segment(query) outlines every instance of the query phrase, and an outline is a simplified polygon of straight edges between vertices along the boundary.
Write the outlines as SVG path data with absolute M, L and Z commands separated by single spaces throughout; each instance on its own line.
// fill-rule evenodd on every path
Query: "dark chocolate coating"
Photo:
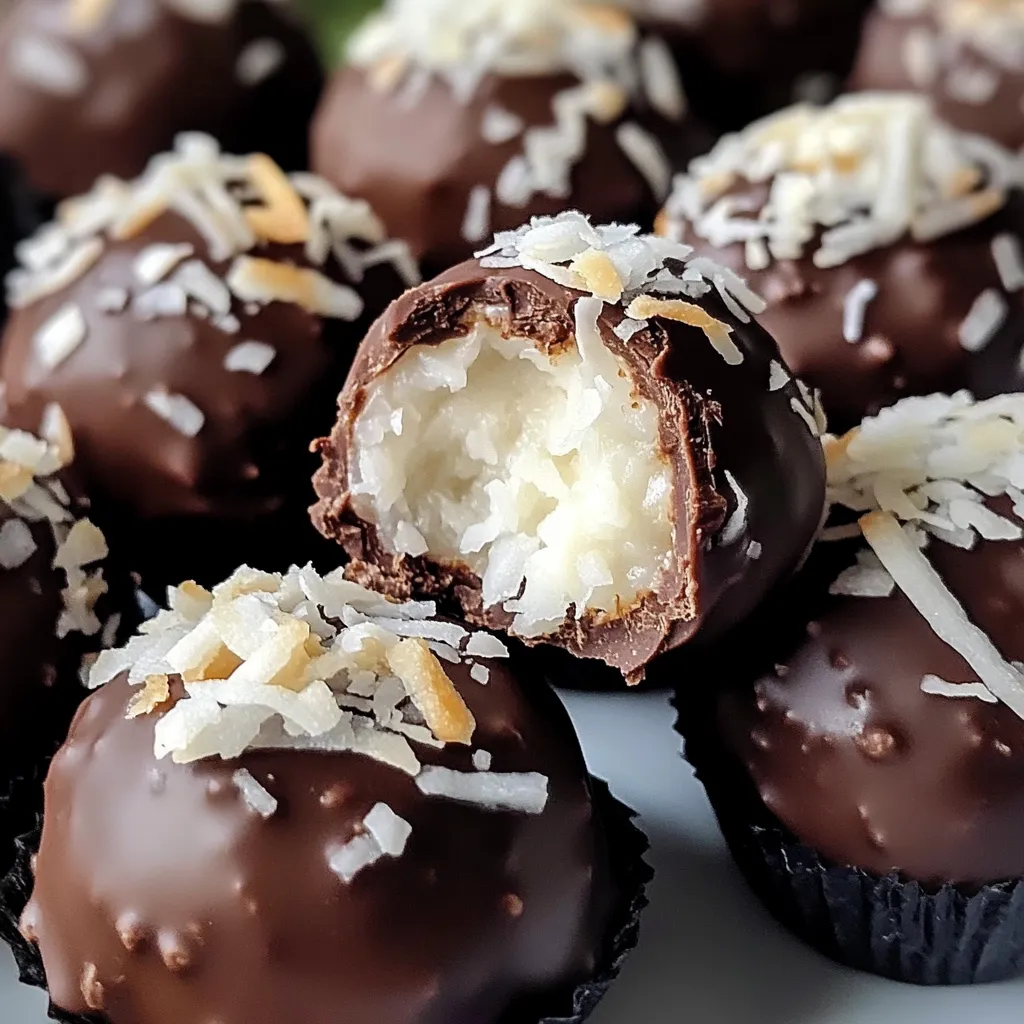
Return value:
M 762 649 L 781 663 L 756 685 L 740 684 L 721 697 L 718 719 L 726 745 L 746 766 L 768 809 L 802 841 L 835 863 L 883 875 L 895 870 L 930 887 L 949 882 L 973 886 L 1024 876 L 1024 722 L 1005 704 L 924 694 L 921 679 L 930 673 L 950 682 L 977 681 L 977 675 L 950 646 L 941 641 L 901 591 L 887 598 L 819 597 L 815 616 L 807 630 L 787 645 L 777 634 L 761 636 Z M 1024 543 L 982 541 L 970 552 L 933 540 L 926 554 L 974 622 L 988 634 L 1008 660 L 1024 659 L 1024 642 L 1019 625 L 1024 603 Z
M 522 135 L 498 146 L 483 140 L 481 127 L 485 111 L 493 103 L 521 117 L 528 127 L 553 125 L 552 99 L 561 91 L 579 84 L 573 76 L 485 77 L 468 103 L 461 102 L 446 83 L 435 77 L 419 101 L 411 105 L 401 99 L 401 88 L 390 94 L 372 87 L 364 70 L 349 66 L 337 72 L 318 110 L 311 134 L 312 168 L 345 193 L 367 199 L 395 237 L 406 239 L 429 273 L 438 273 L 466 259 L 489 242 L 492 232 L 515 229 L 533 216 L 556 214 L 567 208 L 579 209 L 599 222 L 650 222 L 658 205 L 649 185 L 618 145 L 614 132 L 619 122 L 603 126 L 589 120 L 585 155 L 572 171 L 572 193 L 564 199 L 537 193 L 524 208 L 503 207 L 492 194 L 490 229 L 486 239 L 474 243 L 463 238 L 462 227 L 471 191 L 480 184 L 492 188 L 509 160 L 523 151 Z M 633 110 L 621 120 L 636 119 L 670 141 L 677 165 L 702 151 L 709 137 L 689 120 L 679 125 Z
M 161 0 L 114 0 L 99 26 L 80 36 L 69 27 L 69 0 L 26 0 L 15 7 L 0 27 L 0 150 L 18 159 L 33 187 L 58 199 L 87 191 L 104 172 L 128 179 L 140 173 L 151 156 L 171 147 L 175 134 L 188 130 L 209 132 L 231 152 L 264 151 L 288 169 L 304 167 L 307 159 L 306 130 L 323 84 L 322 70 L 311 41 L 286 7 L 262 0 L 241 0 L 236 13 L 223 22 L 201 23 L 176 14 Z M 12 74 L 10 53 L 14 39 L 31 35 L 55 38 L 78 54 L 89 69 L 89 82 L 80 94 L 64 96 L 41 90 Z M 250 43 L 269 38 L 283 46 L 284 58 L 278 69 L 257 86 L 245 86 L 236 78 L 236 61 Z
M 841 81 L 852 67 L 864 15 L 871 0 L 634 0 L 629 5 L 642 25 L 665 37 L 675 52 L 690 104 L 697 116 L 720 131 L 740 129 L 753 119 L 793 102 L 794 88 L 802 77 L 822 73 Z
M 187 243 L 222 278 L 229 266 L 210 262 L 205 245 L 187 220 L 168 212 L 131 240 L 108 243 L 103 256 L 88 272 L 64 290 L 11 313 L 0 358 L 0 379 L 6 384 L 7 424 L 36 430 L 47 402 L 62 406 L 75 438 L 77 465 L 97 502 L 116 523 L 123 552 L 146 586 L 155 589 L 194 575 L 211 583 L 228 575 L 240 562 L 257 561 L 271 569 L 333 555 L 308 526 L 309 480 L 316 463 L 307 452 L 310 440 L 329 426 L 332 406 L 368 322 L 402 286 L 391 266 L 373 268 L 358 288 L 368 306 L 361 321 L 322 320 L 299 306 L 275 301 L 250 316 L 236 299 L 232 309 L 242 325 L 233 335 L 192 314 L 141 321 L 130 309 L 112 315 L 96 308 L 97 294 L 106 287 L 133 288 L 133 259 L 151 243 Z M 54 370 L 42 365 L 32 343 L 36 331 L 65 303 L 77 302 L 88 324 L 87 340 Z M 142 401 L 149 390 L 160 386 L 191 399 L 206 415 L 198 436 L 189 439 L 152 412 Z M 262 375 L 225 370 L 227 352 L 244 340 L 266 342 L 276 349 L 275 359 Z M 301 251 L 272 246 L 252 253 L 273 259 L 288 256 L 303 264 Z
M 602 620 L 588 613 L 545 640 L 583 657 L 602 659 L 636 682 L 652 658 L 697 636 L 708 639 L 746 616 L 774 583 L 797 566 L 812 541 L 822 515 L 824 485 L 821 445 L 792 407 L 796 385 L 768 392 L 769 364 L 778 353 L 769 335 L 756 324 L 739 325 L 716 299 L 706 303 L 713 315 L 734 326 L 734 340 L 745 356 L 739 366 L 728 366 L 699 329 L 660 318 L 625 343 L 612 332 L 623 317 L 622 308 L 605 305 L 598 324 L 605 345 L 627 365 L 637 392 L 660 409 L 660 444 L 674 468 L 675 555 L 655 594 L 649 594 L 626 616 Z M 370 585 L 448 599 L 468 622 L 506 629 L 512 617 L 500 608 L 482 608 L 479 579 L 463 565 L 440 565 L 421 558 L 397 558 L 384 550 L 374 524 L 362 521 L 350 505 L 348 467 L 351 432 L 370 383 L 413 345 L 431 345 L 466 332 L 472 314 L 489 305 L 510 309 L 503 334 L 533 339 L 541 351 L 550 352 L 574 338 L 573 308 L 581 295 L 529 270 L 487 270 L 471 260 L 398 299 L 374 325 L 362 345 L 339 402 L 340 417 L 331 436 L 318 444 L 324 463 L 314 481 L 320 500 L 312 512 L 318 529 L 343 545 Z M 745 528 L 737 541 L 725 548 L 714 542 L 736 501 L 722 473 L 730 470 L 749 499 Z M 752 540 L 762 544 L 761 557 L 752 560 L 745 551 Z
M 935 84 L 926 91 L 939 117 L 959 129 L 988 136 L 1013 150 L 1024 145 L 1024 116 L 1021 105 L 1024 100 L 1024 66 L 1014 71 L 992 60 L 974 47 L 962 46 L 953 51 L 953 62 L 942 62 Z M 847 85 L 850 91 L 871 90 L 920 91 L 908 73 L 904 58 L 905 41 L 916 30 L 925 28 L 935 32 L 940 31 L 933 13 L 912 17 L 894 17 L 876 9 L 869 15 L 865 23 L 860 49 Z M 944 84 L 950 69 L 957 68 L 990 70 L 998 77 L 998 85 L 994 94 L 983 103 L 969 103 L 950 95 Z
M 494 771 L 539 771 L 549 777 L 549 801 L 542 815 L 496 812 L 422 795 L 409 776 L 369 758 L 349 753 L 249 752 L 236 761 L 208 760 L 185 766 L 153 759 L 154 715 L 127 721 L 124 715 L 130 689 L 120 677 L 88 698 L 50 771 L 35 891 L 23 920 L 24 931 L 38 939 L 54 1003 L 71 1012 L 101 1011 L 108 1024 L 173 1024 L 215 1020 L 222 1024 L 422 1024 L 480 1024 L 509 1018 L 536 1000 L 561 998 L 592 973 L 603 948 L 612 893 L 604 839 L 593 813 L 588 777 L 568 719 L 555 696 L 511 666 L 493 664 L 487 686 L 469 680 L 468 666 L 446 666 L 477 719 L 474 747 L 491 751 Z M 365 815 L 380 800 L 412 824 L 412 835 L 401 858 L 383 858 L 346 885 L 327 868 L 326 849 L 351 838 Z M 230 779 L 243 766 L 281 802 L 276 814 L 266 822 L 249 811 Z M 416 747 L 422 761 L 472 771 L 470 748 L 449 745 L 442 751 Z M 94 964 L 96 985 L 81 986 L 87 964 Z
M 817 243 L 812 243 L 799 261 L 774 261 L 764 272 L 747 269 L 742 244 L 718 249 L 686 229 L 683 240 L 742 274 L 769 306 L 757 319 L 774 336 L 791 371 L 820 392 L 831 432 L 840 433 L 903 397 L 968 389 L 979 399 L 1024 389 L 1024 372 L 1018 362 L 1024 337 L 1024 302 L 1020 293 L 1004 293 L 1010 312 L 999 332 L 980 352 L 968 353 L 959 342 L 959 328 L 979 295 L 987 289 L 1003 290 L 990 245 L 1004 231 L 1017 236 L 1024 232 L 1024 196 L 1014 191 L 1005 207 L 982 223 L 922 245 L 906 237 L 893 244 L 850 259 L 836 268 L 818 269 L 811 260 Z M 850 290 L 862 279 L 874 280 L 879 292 L 867 307 L 862 340 L 851 344 L 843 336 L 843 303 Z M 748 189 L 759 201 L 764 195 L 764 185 Z

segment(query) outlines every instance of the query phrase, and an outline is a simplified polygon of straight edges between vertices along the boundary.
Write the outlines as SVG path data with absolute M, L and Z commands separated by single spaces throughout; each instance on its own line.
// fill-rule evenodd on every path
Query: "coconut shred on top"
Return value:
M 1021 543 L 1024 517 L 1024 394 L 1009 394 L 976 403 L 966 391 L 955 394 L 910 398 L 882 411 L 842 437 L 826 439 L 829 500 L 833 507 L 858 513 L 858 524 L 827 529 L 824 540 L 863 535 L 868 545 L 832 585 L 831 593 L 862 598 L 887 597 L 898 588 L 924 617 L 931 628 L 977 672 L 980 681 L 966 686 L 927 676 L 921 682 L 925 692 L 954 697 L 998 698 L 1024 719 L 1024 667 L 1006 661 L 989 637 L 974 623 L 930 563 L 927 553 L 932 537 L 969 551 L 979 540 Z M 986 503 L 999 496 L 1010 500 L 1016 519 L 1000 515 Z
M 708 155 L 693 160 L 687 172 L 677 178 L 666 211 L 666 227 L 677 232 L 683 221 L 716 248 L 744 244 L 749 269 L 763 270 L 774 260 L 794 260 L 809 255 L 817 268 L 830 268 L 907 236 L 924 243 L 979 222 L 1004 206 L 1010 190 L 1024 183 L 1024 167 L 1019 157 L 988 139 L 955 130 L 936 118 L 926 97 L 896 93 L 867 93 L 844 96 L 826 108 L 799 105 L 762 119 L 741 132 L 724 137 Z M 757 205 L 749 196 L 732 194 L 734 187 L 746 183 L 768 185 L 766 200 Z
M 365 201 L 350 199 L 313 174 L 286 174 L 266 155 L 232 156 L 223 154 L 213 137 L 195 133 L 179 135 L 174 152 L 157 155 L 140 177 L 131 182 L 102 177 L 90 193 L 61 203 L 55 219 L 17 246 L 18 265 L 6 278 L 9 305 L 18 309 L 70 287 L 98 262 L 110 244 L 134 238 L 169 211 L 186 220 L 202 238 L 202 245 L 153 243 L 140 250 L 133 263 L 132 287 L 97 289 L 94 301 L 103 312 L 147 322 L 163 318 L 190 316 L 205 319 L 229 336 L 240 334 L 240 314 L 280 301 L 299 306 L 316 316 L 354 322 L 365 308 L 356 287 L 371 267 L 389 262 L 410 287 L 419 281 L 418 269 L 405 243 L 388 239 L 382 223 Z M 84 311 L 73 301 L 62 305 L 38 330 L 32 342 L 42 367 L 54 370 L 89 339 Z M 145 407 L 179 433 L 194 438 L 204 427 L 205 413 L 187 396 L 157 388 L 144 396 Z M 272 346 L 240 339 L 225 359 L 225 372 L 263 373 L 276 357 Z M 266 246 L 299 246 L 310 267 L 266 256 Z M 342 283 L 329 276 L 332 260 L 347 281 Z
M 442 664 L 462 662 L 481 669 L 509 653 L 497 638 L 436 619 L 433 602 L 394 603 L 344 579 L 341 569 L 322 577 L 309 566 L 274 575 L 243 566 L 211 592 L 190 581 L 168 589 L 168 607 L 144 625 L 125 647 L 101 654 L 90 671 L 89 686 L 102 686 L 125 672 L 136 689 L 125 712 L 130 719 L 163 711 L 154 728 L 154 755 L 182 764 L 215 757 L 231 761 L 252 750 L 348 752 L 373 759 L 413 778 L 422 794 L 491 809 L 538 815 L 547 805 L 548 779 L 541 773 L 491 771 L 489 751 L 473 751 L 473 772 L 421 764 L 416 749 L 438 749 L 452 743 L 472 748 L 477 722 Z M 329 866 L 344 884 L 383 857 L 401 857 L 413 829 L 385 803 L 378 802 L 365 817 L 362 833 L 325 851 Z M 241 766 L 232 776 L 240 796 L 254 815 L 267 820 L 277 812 L 277 799 L 248 770 Z M 171 676 L 181 679 L 185 694 L 171 705 Z M 487 676 L 475 673 L 473 685 L 487 685 Z
M 502 171 L 493 190 L 482 184 L 472 191 L 464 218 L 463 234 L 467 241 L 478 242 L 490 235 L 490 210 L 493 203 L 521 210 L 539 193 L 559 200 L 571 197 L 571 171 L 585 154 L 588 120 L 607 125 L 621 121 L 615 132 L 619 146 L 660 200 L 666 197 L 671 168 L 656 138 L 634 120 L 621 120 L 636 99 L 670 121 L 681 121 L 686 111 L 686 101 L 671 53 L 660 38 L 641 39 L 633 19 L 615 7 L 578 0 L 388 0 L 383 9 L 370 17 L 349 43 L 349 62 L 366 70 L 373 85 L 413 107 L 436 75 L 446 82 L 459 103 L 471 102 L 485 76 L 573 76 L 579 83 L 553 95 L 550 125 L 527 126 L 515 114 L 494 105 L 484 111 L 480 128 L 484 143 L 501 144 L 517 139 L 523 144 Z
M 394 553 L 465 566 L 481 580 L 484 607 L 500 607 L 513 617 L 511 631 L 531 639 L 558 631 L 572 608 L 578 620 L 588 613 L 598 621 L 627 614 L 656 589 L 674 553 L 674 470 L 659 441 L 660 412 L 655 403 L 638 392 L 625 362 L 604 343 L 599 321 L 607 304 L 623 314 L 615 332 L 625 344 L 659 317 L 698 327 L 723 361 L 734 366 L 744 360 L 728 324 L 708 314 L 695 300 L 716 292 L 741 321 L 763 306 L 738 276 L 668 239 L 641 234 L 636 226 L 594 226 L 580 213 L 570 212 L 501 234 L 480 256 L 484 269 L 527 268 L 581 294 L 574 302 L 575 329 L 564 345 L 546 353 L 531 339 L 502 333 L 508 310 L 481 308 L 472 313 L 468 332 L 431 345 L 411 348 L 367 387 L 366 400 L 354 422 L 348 490 L 356 513 L 375 525 L 385 546 Z M 815 430 L 814 410 L 795 399 L 797 413 Z M 766 391 L 778 386 L 774 367 Z

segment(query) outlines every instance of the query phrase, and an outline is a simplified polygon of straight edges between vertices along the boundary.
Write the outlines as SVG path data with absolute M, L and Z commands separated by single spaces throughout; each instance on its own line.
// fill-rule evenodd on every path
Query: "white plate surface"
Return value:
M 594 773 L 607 778 L 617 796 L 639 810 L 652 843 L 650 858 L 657 872 L 639 946 L 591 1024 L 919 1024 L 1000 1024 L 1020 1021 L 1024 1004 L 1024 981 L 960 990 L 921 990 L 842 970 L 808 950 L 779 929 L 743 887 L 722 844 L 702 790 L 679 755 L 679 742 L 671 727 L 673 716 L 664 694 L 610 696 L 566 695 Z M 0 1024 L 44 1024 L 46 1016 L 43 996 L 18 986 L 8 952 L 0 953 Z

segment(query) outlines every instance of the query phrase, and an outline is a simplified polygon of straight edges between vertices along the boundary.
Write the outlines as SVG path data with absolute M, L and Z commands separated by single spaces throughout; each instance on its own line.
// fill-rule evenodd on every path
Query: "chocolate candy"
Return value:
M 8 802 L 12 780 L 29 776 L 44 756 L 52 752 L 84 694 L 79 679 L 84 657 L 113 642 L 129 599 L 126 575 L 111 567 L 105 534 L 87 517 L 88 507 L 75 474 L 66 423 L 58 408 L 48 411 L 46 427 L 52 441 L 0 427 L 0 606 L 3 626 L 0 632 L 0 762 L 1 826 L 4 842 L 0 857 L 6 866 L 10 806 Z
M 1024 677 L 1015 663 L 1024 658 L 1019 622 L 1024 606 L 1024 510 L 1012 467 L 1024 451 L 1024 395 L 1009 395 L 976 404 L 963 395 L 906 400 L 832 445 L 830 455 L 831 498 L 842 507 L 864 512 L 860 528 L 869 545 L 818 600 L 806 632 L 787 648 L 779 645 L 778 632 L 761 638 L 766 660 L 779 662 L 754 685 L 735 688 L 721 699 L 719 719 L 727 744 L 747 767 L 765 804 L 798 838 L 835 863 L 884 875 L 895 870 L 930 887 L 949 882 L 973 886 L 1024 876 L 1024 720 Z
M 860 51 L 849 82 L 851 89 L 886 89 L 918 91 L 930 96 L 940 117 L 960 129 L 985 135 L 1014 150 L 1024 144 L 1024 120 L 1021 105 L 1024 100 L 1024 7 L 1020 3 L 985 0 L 925 0 L 909 5 L 892 0 L 881 0 L 866 22 Z
M 22 932 L 40 946 L 53 1002 L 65 1012 L 98 1013 L 110 1024 L 164 1024 L 215 1019 L 225 1024 L 279 1024 L 281 1020 L 370 1022 L 491 1021 L 572 1013 L 572 986 L 591 975 L 604 947 L 613 890 L 600 822 L 595 819 L 584 761 L 563 708 L 495 638 L 430 618 L 428 606 L 396 606 L 341 579 L 295 570 L 285 578 L 242 569 L 212 594 L 189 584 L 170 592 L 171 610 L 123 650 L 104 655 L 93 671 L 92 684 L 108 680 L 84 705 L 48 776 L 45 818 L 33 897 L 22 919 Z
M 840 431 L 905 395 L 967 388 L 982 397 L 1024 387 L 1019 361 L 1024 332 L 1020 293 L 1024 278 L 1020 238 L 1024 225 L 1020 163 L 996 144 L 963 135 L 936 119 L 925 99 L 904 94 L 865 94 L 845 97 L 821 111 L 799 106 L 754 125 L 692 164 L 688 174 L 679 178 L 659 228 L 742 273 L 769 305 L 759 320 L 776 338 L 790 370 L 820 391 L 831 428 Z
M 364 202 L 348 200 L 311 175 L 286 176 L 267 157 L 238 158 L 221 155 L 209 137 L 190 137 L 133 184 L 107 179 L 91 194 L 63 205 L 57 219 L 21 249 L 22 267 L 10 278 L 12 310 L 0 366 L 7 397 L 6 423 L 34 429 L 48 403 L 59 402 L 72 428 L 82 472 L 96 501 L 115 519 L 127 559 L 155 589 L 194 569 L 207 577 L 256 554 L 281 568 L 314 555 L 317 538 L 305 515 L 313 462 L 304 456 L 311 438 L 328 425 L 331 405 L 368 322 L 417 274 L 403 245 L 386 241 L 381 224 Z
M 151 156 L 171 146 L 176 134 L 186 129 L 212 132 L 232 151 L 266 151 L 288 168 L 306 165 L 306 130 L 322 85 L 322 72 L 313 46 L 287 5 L 249 0 L 30 0 L 18 4 L 0 26 L 0 150 L 18 160 L 35 189 L 58 198 L 84 192 L 103 174 L 131 177 L 140 173 Z
M 633 12 L 641 25 L 666 39 L 674 52 L 690 103 L 697 116 L 720 130 L 737 130 L 753 119 L 802 98 L 819 102 L 833 94 L 853 63 L 862 21 L 870 0 L 648 0 L 623 0 L 623 5 Z
M 572 0 L 556 4 L 535 0 L 510 5 L 499 0 L 393 0 L 352 39 L 348 65 L 338 72 L 317 114 L 312 135 L 313 168 L 344 191 L 370 200 L 393 235 L 407 239 L 429 270 L 436 273 L 471 256 L 495 231 L 515 228 L 530 216 L 577 208 L 602 220 L 650 219 L 668 188 L 672 165 L 704 149 L 706 135 L 685 116 L 685 102 L 670 54 L 659 39 L 641 39 L 632 21 L 621 12 Z M 672 143 L 667 157 L 661 143 Z
M 313 521 L 357 562 L 353 574 L 395 594 L 439 596 L 469 622 L 507 630 L 531 644 L 550 643 L 611 665 L 635 683 L 654 657 L 697 636 L 709 637 L 738 621 L 802 558 L 819 524 L 823 500 L 821 449 L 810 399 L 784 371 L 771 338 L 751 320 L 743 303 L 758 304 L 740 279 L 675 243 L 620 226 L 597 227 L 571 212 L 498 237 L 485 257 L 462 265 L 397 300 L 368 333 L 339 401 L 340 416 L 332 435 L 319 444 L 324 463 L 314 482 L 320 498 Z

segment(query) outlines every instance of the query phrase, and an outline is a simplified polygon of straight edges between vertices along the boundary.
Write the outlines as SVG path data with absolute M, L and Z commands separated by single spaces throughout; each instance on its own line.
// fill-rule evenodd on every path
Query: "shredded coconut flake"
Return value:
M 87 86 L 89 79 L 88 67 L 79 53 L 54 36 L 32 35 L 18 35 L 11 42 L 7 57 L 11 75 L 40 91 L 67 98 L 79 95 Z
M 185 437 L 194 438 L 199 434 L 205 422 L 205 416 L 193 402 L 183 395 L 170 393 L 164 389 L 157 388 L 145 394 L 144 401 L 148 408 Z
M 133 273 L 136 280 L 146 287 L 154 285 L 165 279 L 176 266 L 193 255 L 194 247 L 189 243 L 175 244 L 154 243 L 143 249 L 136 257 L 133 263 Z
M 7 570 L 18 568 L 26 562 L 38 549 L 29 527 L 23 520 L 15 518 L 6 520 L 0 527 L 0 567 Z
M 254 341 L 245 341 L 232 348 L 225 357 L 224 368 L 230 372 L 244 372 L 256 375 L 262 375 L 273 361 L 276 355 L 276 351 L 274 347 L 266 343 Z
M 410 824 L 394 812 L 388 804 L 379 801 L 364 818 L 363 824 L 370 836 L 371 834 L 385 856 L 398 857 L 402 855 L 412 831 Z
M 485 109 L 481 126 L 481 135 L 488 144 L 499 145 L 509 142 L 522 133 L 525 127 L 525 122 L 517 115 L 496 104 L 491 104 Z
M 992 253 L 1003 288 L 1008 292 L 1013 292 L 1024 288 L 1024 254 L 1021 247 L 1020 239 L 1015 235 L 1004 233 L 995 237 L 992 242 Z
M 85 340 L 88 332 L 87 324 L 80 308 L 77 304 L 71 303 L 62 307 L 41 326 L 35 335 L 33 341 L 34 350 L 40 361 L 47 369 L 55 369 L 74 353 Z
M 278 40 L 271 38 L 261 38 L 250 43 L 239 55 L 235 70 L 237 79 L 243 86 L 251 88 L 264 82 L 276 73 L 283 65 L 286 55 L 284 47 Z
M 788 384 L 791 378 L 788 372 L 782 364 L 776 360 L 772 360 L 770 365 L 769 380 L 769 391 L 774 392 L 782 389 Z
M 535 773 L 511 773 L 477 772 L 465 773 L 438 766 L 426 766 L 416 778 L 416 785 L 424 794 L 481 806 L 495 811 L 508 810 L 531 814 L 541 814 L 546 806 L 548 795 L 548 781 L 545 776 Z
M 978 296 L 959 329 L 959 340 L 964 349 L 970 352 L 976 352 L 985 348 L 993 339 L 1005 322 L 1009 313 L 1008 304 L 1003 294 L 995 289 L 987 289 Z
M 868 279 L 862 279 L 847 294 L 844 300 L 843 323 L 843 337 L 849 343 L 856 343 L 862 340 L 864 331 L 867 309 L 870 303 L 877 297 L 878 287 L 875 281 Z
M 934 675 L 928 674 L 923 677 L 921 684 L 921 691 L 927 694 L 957 699 L 978 699 L 987 703 L 998 703 L 998 698 L 981 683 L 976 682 L 956 683 L 950 682 Z
M 616 130 L 616 139 L 621 149 L 648 183 L 656 199 L 663 200 L 668 196 L 671 184 L 671 167 L 659 142 L 652 134 L 634 122 L 625 122 Z
M 491 190 L 485 186 L 479 185 L 474 187 L 470 194 L 462 225 L 462 236 L 467 242 L 478 243 L 490 234 Z
M 278 802 L 252 775 L 247 769 L 242 768 L 235 771 L 231 778 L 249 809 L 264 819 L 269 819 L 277 812 Z

